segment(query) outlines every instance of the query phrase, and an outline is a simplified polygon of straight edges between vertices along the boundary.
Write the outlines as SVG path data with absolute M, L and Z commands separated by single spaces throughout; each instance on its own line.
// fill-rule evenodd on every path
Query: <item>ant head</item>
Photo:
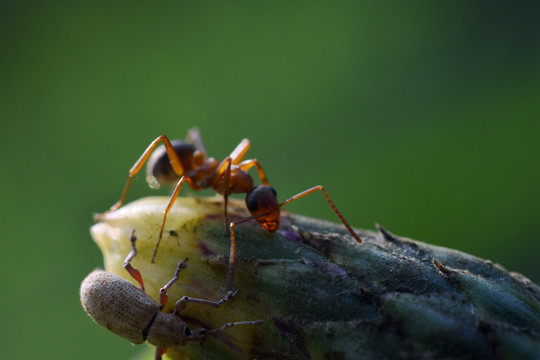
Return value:
M 148 161 L 147 166 L 147 175 L 153 177 L 161 184 L 165 184 L 174 182 L 178 180 L 179 174 L 175 173 L 171 165 L 165 146 L 161 145 L 153 152 Z M 191 169 L 192 165 L 193 157 L 195 150 L 194 146 L 182 140 L 173 140 L 171 143 L 179 159 L 184 171 Z
M 246 195 L 246 205 L 251 214 L 255 216 L 261 216 L 255 219 L 269 232 L 274 232 L 279 227 L 280 219 L 280 210 L 276 192 L 272 187 L 264 185 L 259 185 L 252 188 Z

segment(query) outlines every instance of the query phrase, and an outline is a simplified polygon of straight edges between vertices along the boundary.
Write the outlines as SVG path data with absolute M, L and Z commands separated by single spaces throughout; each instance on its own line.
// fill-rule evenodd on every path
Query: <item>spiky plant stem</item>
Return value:
M 218 309 L 191 303 L 183 314 L 184 320 L 193 327 L 217 328 L 231 321 L 264 320 L 264 325 L 242 326 L 211 334 L 204 345 L 208 359 L 455 359 L 538 359 L 540 352 L 540 288 L 522 275 L 510 272 L 491 262 L 454 250 L 430 245 L 394 235 L 380 227 L 374 232 L 357 230 L 365 245 L 359 245 L 342 225 L 285 213 L 279 231 L 272 235 L 253 222 L 237 226 L 237 262 L 233 286 L 240 291 L 237 298 Z M 104 254 L 106 270 L 133 281 L 121 266 L 130 249 L 129 235 L 136 229 L 138 256 L 131 262 L 142 273 L 148 294 L 157 299 L 160 288 L 169 281 L 179 261 L 188 256 L 189 260 L 178 282 L 169 292 L 170 298 L 166 311 L 170 311 L 176 300 L 184 295 L 213 300 L 221 299 L 227 271 L 230 240 L 224 229 L 222 202 L 219 198 L 178 198 L 167 220 L 164 236 L 154 264 L 150 261 L 168 198 L 146 198 L 124 206 L 91 228 L 92 235 Z M 203 359 L 200 345 L 189 344 L 168 350 L 170 359 Z M 230 214 L 232 220 L 247 216 L 243 202 L 230 201 Z

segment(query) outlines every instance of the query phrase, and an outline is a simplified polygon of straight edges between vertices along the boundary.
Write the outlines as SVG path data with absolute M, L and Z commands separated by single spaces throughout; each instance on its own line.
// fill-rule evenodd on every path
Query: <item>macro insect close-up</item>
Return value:
M 235 286 L 242 294 L 242 299 L 226 307 L 232 313 L 255 319 L 247 324 L 262 324 L 247 330 L 221 348 L 214 346 L 206 348 L 221 358 L 320 359 L 339 353 L 343 359 L 395 357 L 399 354 L 427 360 L 432 352 L 459 357 L 465 352 L 480 358 L 489 358 L 502 351 L 527 355 L 536 351 L 536 333 L 527 330 L 540 324 L 540 318 L 536 313 L 540 306 L 534 298 L 540 290 L 528 280 L 489 262 L 454 250 L 439 248 L 394 235 L 378 224 L 376 232 L 353 230 L 337 209 L 322 186 L 313 187 L 280 203 L 257 160 L 242 160 L 250 144 L 245 139 L 220 163 L 207 155 L 198 130 L 191 129 L 186 140 L 170 142 L 165 136 L 158 137 L 147 149 L 132 168 L 120 200 L 108 211 L 97 216 L 99 222 L 92 227 L 92 235 L 104 254 L 106 268 L 118 268 L 118 254 L 125 250 L 127 229 L 136 229 L 140 237 L 143 257 L 137 266 L 156 277 L 179 259 L 189 257 L 191 273 L 183 287 L 205 295 L 219 288 L 230 293 L 234 268 L 238 268 L 235 274 Z M 288 213 L 282 219 L 279 211 L 282 206 L 317 190 L 321 191 L 345 227 Z M 175 186 L 172 196 L 142 199 L 123 205 L 133 178 L 148 160 L 148 183 L 171 184 Z M 224 197 L 177 197 L 184 181 L 195 191 L 210 187 Z M 172 359 L 190 358 L 194 353 L 177 346 L 171 350 Z M 264 185 L 254 185 L 247 170 L 254 165 Z M 467 337 L 448 338 L 445 328 L 451 321 L 453 332 L 470 333 Z M 252 220 L 263 225 L 246 227 L 235 235 L 235 226 Z M 127 260 L 124 267 L 135 280 L 140 277 Z M 234 192 L 247 193 L 244 202 L 228 197 Z M 217 314 L 197 314 L 197 319 L 207 315 L 214 321 L 223 321 Z M 157 347 L 156 354 L 167 346 L 147 339 Z M 442 339 L 437 346 L 432 344 L 432 333 Z M 520 339 L 521 343 L 505 343 L 507 337 Z M 485 336 L 486 326 L 493 329 L 495 335 Z M 428 312 L 429 323 L 417 322 Z M 472 316 L 462 316 L 471 308 L 477 309 Z M 380 328 L 392 328 L 390 333 L 380 334 Z M 241 250 L 236 253 L 236 235 L 243 239 L 237 243 Z M 178 341 L 185 342 L 192 338 L 184 334 Z M 161 255 L 156 257 L 157 246 L 161 243 Z M 160 141 L 164 142 L 163 148 L 155 148 Z M 428 343 L 431 351 L 423 352 Z
M 150 186 L 157 187 L 164 184 L 175 184 L 174 189 L 167 206 L 164 210 L 163 220 L 151 261 L 154 262 L 164 231 L 168 215 L 185 181 L 193 191 L 212 187 L 218 194 L 223 194 L 225 230 L 230 229 L 230 237 L 231 241 L 228 272 L 225 288 L 230 289 L 232 285 L 233 275 L 236 256 L 236 246 L 235 225 L 254 220 L 261 224 L 267 231 L 272 232 L 277 230 L 280 223 L 280 208 L 291 202 L 316 191 L 320 190 L 330 206 L 349 232 L 358 243 L 363 244 L 361 240 L 336 207 L 323 186 L 319 185 L 301 192 L 280 203 L 277 199 L 277 193 L 270 185 L 266 175 L 257 159 L 242 160 L 250 147 L 249 139 L 243 139 L 233 151 L 223 161 L 219 162 L 208 155 L 198 128 L 193 128 L 188 131 L 186 141 L 176 140 L 171 141 L 164 135 L 157 137 L 147 148 L 129 171 L 129 176 L 119 200 L 106 213 L 96 215 L 97 220 L 102 219 L 104 215 L 117 210 L 123 205 L 132 181 L 147 161 L 147 180 Z M 251 215 L 229 223 L 228 210 L 228 199 L 230 195 L 235 193 L 246 193 L 245 203 Z M 255 166 L 263 185 L 254 185 L 253 180 L 248 170 Z M 164 143 L 156 149 L 160 142 Z
M 203 1 L 3 1 L 0 13 L 2 38 L 0 114 L 3 158 L 1 239 L 0 359 L 87 360 L 103 359 L 152 360 L 164 345 L 155 340 L 176 334 L 184 345 L 167 347 L 162 360 L 299 360 L 458 359 L 537 360 L 540 353 L 540 170 L 539 113 L 540 86 L 539 1 L 500 2 L 270 1 L 247 2 Z M 80 283 L 91 273 L 84 285 L 88 295 L 118 313 L 101 313 L 108 327 L 97 325 L 81 305 Z M 191 333 L 208 330 L 201 344 L 188 334 L 165 331 L 140 319 L 168 317 Z M 219 302 L 231 291 L 234 297 L 218 308 L 194 302 L 175 314 L 175 304 L 185 296 Z M 134 330 L 156 335 L 136 347 L 120 335 L 129 330 L 109 330 L 113 324 Z M 188 257 L 177 279 L 167 290 L 168 301 L 163 307 L 158 294 Z M 135 229 L 137 255 L 124 265 Z M 262 322 L 219 330 L 225 323 Z
M 186 307 L 188 303 L 192 303 L 215 307 L 219 307 L 225 303 L 234 299 L 236 292 L 229 291 L 224 298 L 218 301 L 212 301 L 184 296 L 177 301 L 172 312 L 166 314 L 161 311 L 168 303 L 168 291 L 178 280 L 181 271 L 186 268 L 187 258 L 179 263 L 172 279 L 160 289 L 159 303 L 146 294 L 143 279 L 139 271 L 130 264 L 136 254 L 136 238 L 133 231 L 130 237 L 132 248 L 123 265 L 127 272 L 141 285 L 139 289 L 128 281 L 116 275 L 100 270 L 96 270 L 91 273 L 83 280 L 80 290 L 81 301 L 85 310 L 95 322 L 134 344 L 140 344 L 146 341 L 151 344 L 156 346 L 155 359 L 159 360 L 166 353 L 168 348 L 183 346 L 190 341 L 202 344 L 208 335 L 238 325 L 258 325 L 262 321 L 248 321 L 227 323 L 217 328 L 210 329 L 202 328 L 190 330 L 181 318 L 181 313 Z

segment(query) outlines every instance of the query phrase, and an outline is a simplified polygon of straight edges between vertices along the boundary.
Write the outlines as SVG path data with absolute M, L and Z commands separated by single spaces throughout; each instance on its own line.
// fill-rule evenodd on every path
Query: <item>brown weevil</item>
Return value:
M 168 301 L 167 291 L 171 288 L 178 279 L 180 273 L 186 266 L 187 258 L 179 263 L 173 278 L 160 290 L 159 303 L 144 292 L 144 283 L 139 271 L 131 265 L 131 260 L 136 256 L 135 237 L 133 232 L 131 237 L 132 249 L 124 263 L 124 268 L 140 284 L 141 288 L 136 287 L 130 282 L 114 274 L 99 270 L 92 271 L 83 281 L 80 290 L 81 303 L 88 314 L 96 323 L 134 344 L 148 343 L 156 346 L 155 359 L 161 359 L 163 354 L 167 353 L 167 348 L 182 346 L 189 342 L 203 343 L 208 334 L 226 329 L 236 325 L 253 325 L 262 323 L 262 321 L 247 321 L 227 323 L 218 328 L 210 329 L 200 328 L 193 330 L 189 329 L 186 323 L 180 318 L 180 312 L 184 310 L 189 302 L 218 307 L 234 298 L 238 292 L 229 291 L 224 298 L 218 301 L 213 301 L 185 296 L 176 302 L 173 312 L 169 313 L 161 312 Z

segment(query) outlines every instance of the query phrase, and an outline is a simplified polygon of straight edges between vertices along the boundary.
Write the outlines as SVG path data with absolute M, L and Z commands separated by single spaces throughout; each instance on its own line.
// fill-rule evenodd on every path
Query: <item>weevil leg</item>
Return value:
M 191 302 L 215 307 L 218 308 L 223 304 L 235 298 L 238 292 L 239 291 L 228 291 L 225 297 L 218 301 L 213 301 L 202 299 L 189 297 L 185 296 L 176 302 L 175 307 L 174 313 L 178 315 L 187 307 L 187 303 Z
M 317 186 L 313 187 L 295 195 L 279 205 L 281 207 L 289 203 L 302 197 L 312 193 L 318 190 L 321 190 L 329 204 L 335 213 L 345 226 L 354 239 L 356 239 L 359 244 L 363 243 L 359 236 L 355 232 L 338 210 L 322 185 Z
M 133 230 L 130 239 L 132 248 L 126 259 L 123 264 L 124 269 L 139 283 L 143 292 L 145 291 L 145 289 L 143 281 L 142 276 L 138 270 L 131 265 L 131 261 L 134 259 L 137 254 L 135 242 L 136 242 L 135 230 Z
M 223 331 L 231 327 L 241 325 L 256 325 L 264 323 L 264 321 L 262 320 L 256 320 L 252 321 L 245 321 L 233 322 L 227 323 L 218 328 L 208 330 L 207 333 L 210 333 L 219 331 Z
M 189 258 L 185 258 L 183 261 L 179 262 L 175 273 L 173 277 L 165 286 L 160 289 L 160 293 L 159 298 L 162 309 L 167 303 L 168 301 L 168 295 L 167 293 L 170 288 L 178 281 L 180 272 L 184 269 L 186 268 L 186 264 L 185 264 L 188 259 Z
M 206 360 L 208 360 L 208 358 L 205 347 L 204 346 L 204 342 L 201 342 L 199 343 L 201 347 L 201 351 L 203 355 L 203 358 Z
M 183 174 L 184 170 L 176 153 L 171 143 L 165 135 L 160 135 L 151 143 L 132 167 L 129 171 L 129 176 L 120 198 L 110 209 L 103 213 L 95 216 L 95 220 L 101 220 L 105 214 L 112 212 L 116 210 L 123 205 L 124 202 L 132 181 L 134 177 L 144 165 L 160 141 L 164 143 L 172 167 L 176 174 L 181 175 Z
M 162 356 L 167 352 L 167 348 L 164 348 L 156 347 L 155 354 L 155 360 L 162 360 Z

